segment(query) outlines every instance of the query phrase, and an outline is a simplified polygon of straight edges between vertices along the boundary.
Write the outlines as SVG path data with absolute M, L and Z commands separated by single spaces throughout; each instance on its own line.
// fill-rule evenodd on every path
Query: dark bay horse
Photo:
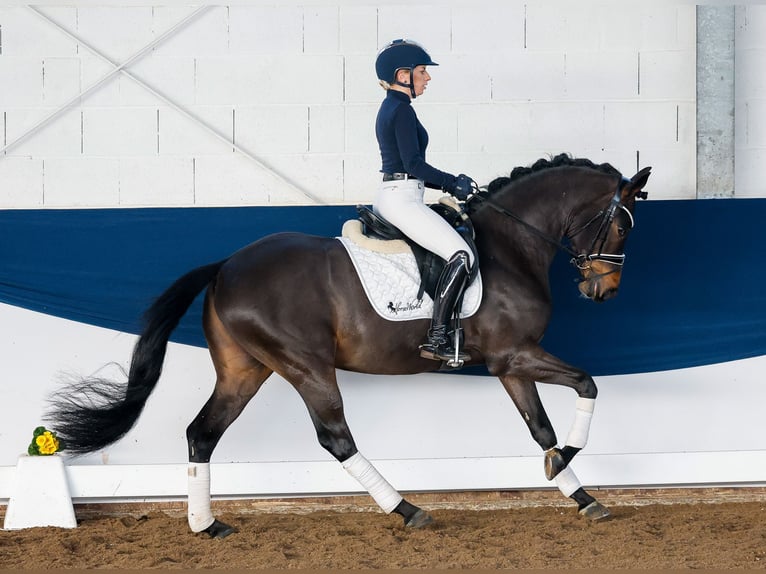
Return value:
M 225 259 L 190 271 L 166 290 L 146 312 L 144 329 L 133 352 L 127 383 L 88 378 L 54 395 L 46 417 L 72 453 L 94 452 L 118 440 L 133 427 L 159 378 L 169 337 L 197 295 L 206 289 L 202 324 L 217 377 L 213 394 L 187 429 L 189 468 L 189 523 L 192 530 L 222 538 L 235 530 L 214 518 L 210 505 L 209 461 L 220 438 L 273 371 L 293 385 L 305 403 L 321 444 L 363 485 L 385 512 L 399 513 L 407 526 L 420 527 L 432 522 L 429 514 L 404 500 L 358 450 L 344 416 L 343 403 L 336 380 L 336 369 L 377 374 L 411 374 L 434 370 L 435 362 L 419 357 L 418 346 L 429 324 L 426 319 L 393 323 L 378 316 L 369 303 L 346 251 L 337 239 L 293 233 L 279 233 L 262 238 Z M 471 365 L 484 363 L 491 374 L 498 377 L 544 452 L 544 472 L 564 494 L 575 501 L 581 515 L 595 520 L 608 516 L 608 511 L 583 489 L 568 463 L 586 444 L 597 390 L 591 376 L 549 354 L 539 345 L 552 312 L 548 271 L 557 249 L 567 250 L 580 273 L 580 294 L 597 302 L 615 296 L 621 279 L 624 243 L 633 224 L 633 210 L 651 171 L 645 167 L 629 180 L 608 164 L 598 165 L 562 154 L 494 181 L 487 191 L 471 196 L 464 207 L 474 225 L 484 290 L 480 308 L 462 323 Z M 538 394 L 536 382 L 563 385 L 577 392 L 575 418 L 565 443 L 561 447 Z

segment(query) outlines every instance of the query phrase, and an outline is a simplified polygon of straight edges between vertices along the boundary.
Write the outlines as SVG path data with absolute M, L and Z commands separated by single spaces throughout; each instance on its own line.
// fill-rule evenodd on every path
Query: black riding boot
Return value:
M 469 273 L 469 257 L 465 251 L 459 251 L 449 261 L 440 275 L 434 299 L 434 305 L 431 326 L 428 332 L 426 342 L 420 345 L 420 355 L 425 358 L 452 363 L 457 359 L 457 364 L 470 359 L 469 355 L 461 352 L 455 358 L 455 350 L 447 336 L 447 325 L 454 312 L 456 304 L 466 284 Z

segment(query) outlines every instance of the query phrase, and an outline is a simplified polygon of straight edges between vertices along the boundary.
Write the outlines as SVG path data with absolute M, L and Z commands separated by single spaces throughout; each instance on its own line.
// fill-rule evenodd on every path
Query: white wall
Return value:
M 164 100 L 120 73 L 0 156 L 0 207 L 260 205 L 308 202 L 306 198 L 223 140 L 228 140 L 283 174 L 322 203 L 370 202 L 378 179 L 379 159 L 373 128 L 375 112 L 383 94 L 376 81 L 373 65 L 377 50 L 393 37 L 411 37 L 422 42 L 441 66 L 432 69 L 433 81 L 415 108 L 431 134 L 430 161 L 445 170 L 468 173 L 481 183 L 549 154 L 565 151 L 597 161 L 609 161 L 630 177 L 639 166 L 653 165 L 652 198 L 695 198 L 695 6 L 670 3 L 523 2 L 502 0 L 362 3 L 340 0 L 332 2 L 241 2 L 208 8 L 126 70 L 168 99 Z M 86 44 L 120 64 L 192 12 L 192 7 L 164 4 L 67 2 L 37 8 L 80 40 L 68 37 L 22 4 L 0 8 L 0 117 L 3 148 L 108 73 L 112 67 L 88 51 Z M 183 114 L 175 104 L 219 133 L 221 141 Z
M 372 123 L 382 92 L 376 84 L 372 65 L 378 48 L 395 36 L 418 38 L 442 66 L 432 69 L 433 81 L 415 108 L 431 133 L 430 160 L 443 169 L 467 172 L 481 182 L 559 150 L 612 163 L 629 176 L 640 166 L 653 165 L 652 199 L 695 198 L 695 6 L 669 2 L 611 3 L 434 0 L 427 4 L 308 0 L 214 5 L 128 70 L 168 99 L 154 95 L 121 74 L 62 112 L 32 136 L 0 154 L 0 208 L 20 208 L 242 205 L 312 203 L 260 165 L 261 161 L 286 174 L 323 203 L 369 202 L 377 181 L 378 157 Z M 590 444 L 575 466 L 584 483 L 606 486 L 759 482 L 766 476 L 766 461 L 757 426 L 766 388 L 757 374 L 764 369 L 763 357 L 709 368 L 598 379 L 601 391 Z M 400 489 L 545 487 L 539 451 L 497 381 L 476 377 L 356 378 L 341 374 L 350 423 L 361 448 Z M 212 389 L 212 369 L 205 351 L 173 344 L 163 380 L 135 431 L 113 448 L 69 465 L 75 497 L 180 496 L 184 494 L 185 428 Z M 61 370 L 88 374 L 110 360 L 126 363 L 134 338 L 0 305 L 0 401 L 6 414 L 0 429 L 0 499 L 7 497 L 16 456 L 23 452 Z M 227 435 L 216 453 L 213 488 L 219 494 L 264 494 L 352 491 L 358 488 L 317 444 L 303 405 L 285 382 L 270 381 Z M 104 75 L 111 67 L 20 4 L 0 7 L 0 141 L 4 147 Z M 190 13 L 191 7 L 123 1 L 46 3 L 39 10 L 116 62 L 122 62 Z M 766 144 L 763 68 L 766 6 L 748 6 L 737 10 L 737 196 L 766 196 L 759 182 Z M 565 436 L 575 397 L 561 388 L 542 391 L 560 437 Z M 415 427 L 396 413 L 397 401 L 407 401 L 424 414 Z M 230 142 L 220 141 L 183 113 L 190 113 Z M 231 139 L 258 161 L 232 149 Z
M 572 464 L 585 486 L 616 487 L 681 485 L 762 484 L 766 479 L 766 454 L 761 413 L 766 396 L 761 374 L 766 366 L 766 356 L 742 361 L 682 370 L 596 378 L 599 393 L 588 445 Z M 394 377 L 338 373 L 347 418 L 359 448 L 398 489 L 422 491 L 537 488 L 554 486 L 544 479 L 541 451 L 496 378 L 431 374 Z M 186 428 L 213 390 L 214 374 L 207 350 L 171 343 L 162 378 L 135 427 L 122 440 L 100 452 L 67 463 L 72 493 L 77 501 L 186 496 Z M 110 361 L 127 366 L 135 337 L 0 304 L 0 324 L 15 326 L 0 330 L 0 400 L 4 413 L 0 434 L 0 502 L 10 496 L 17 457 L 26 450 L 50 393 L 62 373 L 92 374 Z M 213 493 L 225 496 L 266 496 L 360 492 L 360 488 L 319 445 L 303 403 L 287 382 L 273 375 L 223 437 L 213 457 Z M 541 396 L 562 443 L 573 419 L 575 394 L 566 388 L 539 385 Z

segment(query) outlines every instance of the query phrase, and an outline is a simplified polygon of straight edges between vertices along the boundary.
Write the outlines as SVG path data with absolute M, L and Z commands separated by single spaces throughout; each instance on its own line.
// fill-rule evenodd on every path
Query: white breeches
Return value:
M 448 262 L 458 251 L 465 251 L 468 255 L 473 266 L 473 253 L 467 244 L 450 225 L 424 203 L 424 181 L 413 179 L 380 182 L 373 210 L 401 230 L 405 235 L 426 249 L 435 253 Z

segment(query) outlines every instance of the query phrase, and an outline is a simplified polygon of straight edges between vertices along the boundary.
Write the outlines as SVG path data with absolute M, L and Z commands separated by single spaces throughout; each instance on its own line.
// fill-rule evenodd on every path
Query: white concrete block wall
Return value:
M 735 59 L 737 63 L 735 74 L 735 197 L 766 197 L 766 186 L 763 182 L 763 166 L 766 162 L 766 77 L 763 72 L 766 61 L 766 6 L 760 5 L 737 6 L 736 14 Z
M 376 186 L 379 160 L 372 122 L 383 95 L 372 68 L 378 48 L 395 37 L 418 39 L 440 64 L 425 96 L 414 105 L 431 135 L 430 160 L 441 169 L 468 173 L 481 183 L 546 155 L 564 151 L 598 161 L 609 161 L 628 175 L 652 161 L 652 198 L 695 198 L 695 6 L 656 3 L 626 4 L 509 1 L 505 0 L 358 3 L 351 0 L 303 3 L 292 0 L 278 3 L 248 2 L 209 6 L 131 67 L 129 71 L 172 102 L 162 101 L 124 75 L 115 76 L 28 139 L 0 155 L 0 205 L 5 207 L 62 206 L 245 205 L 311 203 L 306 197 L 234 149 L 232 142 L 328 203 L 371 202 Z M 4 119 L 2 145 L 110 72 L 112 67 L 21 5 L 0 7 L 0 113 Z M 65 5 L 42 5 L 37 9 L 119 64 L 193 12 L 194 6 L 108 2 L 103 5 L 76 2 Z M 756 31 L 749 32 L 754 67 L 764 61 Z M 224 142 L 174 108 L 174 103 L 223 136 Z M 758 157 L 757 129 L 752 127 L 745 153 Z M 761 121 L 760 100 L 750 98 L 746 104 L 753 121 Z M 30 181 L 20 185 L 21 174 L 29 174 Z M 131 173 L 146 161 L 144 173 Z

